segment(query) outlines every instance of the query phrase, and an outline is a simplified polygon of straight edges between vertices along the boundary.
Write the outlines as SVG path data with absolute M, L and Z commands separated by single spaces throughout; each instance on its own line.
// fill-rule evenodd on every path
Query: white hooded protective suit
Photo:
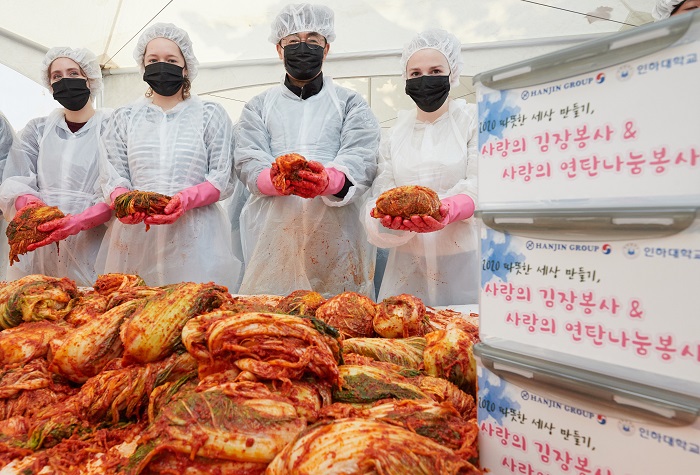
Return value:
M 11 220 L 16 214 L 14 202 L 18 196 L 29 194 L 36 196 L 49 206 L 56 206 L 65 214 L 75 215 L 102 200 L 98 182 L 100 157 L 104 155 L 101 137 L 104 133 L 111 110 L 98 109 L 85 125 L 75 133 L 71 132 L 65 121 L 65 109 L 56 109 L 47 117 L 32 120 L 22 130 L 11 151 L 6 164 L 3 183 L 0 187 L 0 206 L 7 220 Z M 58 246 L 51 244 L 19 257 L 20 262 L 8 268 L 7 279 L 12 280 L 34 273 L 73 279 L 79 286 L 92 286 L 102 269 L 94 265 L 106 228 L 103 224 L 61 240 Z
M 221 201 L 232 193 L 231 166 L 232 122 L 221 105 L 211 102 L 203 101 L 194 95 L 165 112 L 148 98 L 141 98 L 131 105 L 116 110 L 106 138 L 107 159 L 103 161 L 103 192 L 106 199 L 118 186 L 133 190 L 156 192 L 170 196 L 188 187 L 208 181 L 219 190 Z M 106 272 L 134 273 L 140 275 L 148 285 L 157 286 L 185 281 L 198 282 L 215 282 L 228 287 L 231 292 L 236 292 L 242 265 L 232 254 L 231 224 L 219 203 L 187 210 L 175 223 L 167 225 L 153 225 L 147 233 L 144 224 L 128 225 L 115 219 L 111 224 L 97 260 L 104 263 Z
M 15 139 L 14 129 L 4 115 L 0 112 L 0 179 L 2 176 L 8 155 Z M 0 280 L 6 280 L 6 276 L 8 264 L 9 245 L 5 236 L 8 222 L 3 219 L 0 222 Z
M 326 76 L 320 93 L 302 100 L 281 84 L 253 98 L 244 109 L 236 129 L 235 165 L 238 176 L 251 193 L 241 213 L 241 237 L 246 269 L 240 293 L 286 295 L 297 289 L 315 290 L 327 297 L 346 291 L 355 291 L 374 298 L 373 284 L 375 249 L 368 241 L 358 218 L 363 196 L 375 177 L 380 131 L 378 123 L 366 102 L 356 93 L 336 85 Z M 270 168 L 276 157 L 289 153 L 295 153 L 343 172 L 353 185 L 342 200 L 332 195 L 306 199 L 295 196 L 268 196 L 261 194 L 256 185 L 258 176 L 265 168 Z
M 397 186 L 418 185 L 431 188 L 442 198 L 464 193 L 477 202 L 477 156 L 478 138 L 477 127 L 478 117 L 476 107 L 461 100 L 450 100 L 448 111 L 432 124 L 416 121 L 416 110 L 401 112 L 396 123 L 380 147 L 379 171 L 365 206 L 362 216 L 370 242 L 381 248 L 391 248 L 377 300 L 407 292 L 422 299 L 426 305 L 437 306 L 478 303 L 479 277 L 478 230 L 473 218 L 448 224 L 443 230 L 430 233 L 417 233 L 384 228 L 379 220 L 371 217 L 370 212 L 381 193 Z

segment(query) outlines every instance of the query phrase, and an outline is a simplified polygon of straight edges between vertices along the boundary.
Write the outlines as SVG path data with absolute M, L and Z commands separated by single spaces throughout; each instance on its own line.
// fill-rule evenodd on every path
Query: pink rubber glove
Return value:
M 117 219 L 124 224 L 133 225 L 137 224 L 145 220 L 146 214 L 142 212 L 137 212 Z M 117 197 L 121 195 L 130 191 L 129 189 L 122 187 L 117 187 L 110 195 L 110 208 L 114 210 L 114 202 Z
M 379 217 L 377 211 L 376 213 L 376 208 L 373 208 L 370 213 L 371 217 L 379 219 L 380 223 L 385 227 L 389 229 L 396 230 L 402 230 L 406 231 L 410 230 L 403 225 L 403 218 L 399 217 L 393 217 L 389 215 L 384 215 Z
M 207 181 L 185 189 L 174 195 L 166 206 L 163 215 L 153 215 L 145 218 L 144 222 L 149 225 L 155 225 L 172 224 L 187 211 L 195 208 L 209 205 L 218 201 L 220 196 L 220 191 L 209 182 Z
M 413 216 L 409 219 L 404 219 L 403 221 L 404 229 L 410 231 L 418 233 L 427 233 L 442 230 L 447 225 L 448 213 L 449 213 L 447 205 L 443 204 L 440 207 L 439 211 L 442 217 L 442 221 L 438 221 L 431 216 Z
M 277 165 L 273 163 L 272 168 L 263 170 L 258 176 L 256 183 L 259 190 L 262 193 L 269 196 L 278 196 L 287 195 L 291 194 L 291 188 L 289 188 L 289 182 L 287 182 L 287 186 L 286 193 L 283 193 L 274 186 L 272 180 L 272 176 L 277 174 Z
M 448 206 L 448 215 L 446 224 L 467 219 L 474 215 L 475 208 L 475 204 L 472 198 L 464 194 L 458 194 L 441 200 L 441 203 Z
M 114 208 L 114 202 L 117 197 L 130 191 L 129 189 L 122 187 L 117 187 L 110 195 L 110 206 L 113 210 Z
M 440 213 L 443 218 L 440 222 L 429 216 L 413 216 L 409 219 L 404 219 L 403 223 L 406 228 L 411 231 L 421 233 L 433 232 L 441 230 L 450 223 L 466 219 L 472 216 L 474 212 L 475 206 L 473 199 L 465 194 L 459 194 L 441 200 Z
M 346 176 L 344 173 L 334 168 L 325 168 L 327 174 L 329 179 L 328 185 L 324 191 L 319 194 L 322 196 L 326 196 L 333 195 L 340 192 L 345 184 Z
M 331 168 L 327 169 L 319 162 L 309 160 L 308 165 L 309 170 L 304 170 L 297 172 L 302 181 L 296 181 L 291 183 L 292 193 L 303 198 L 314 198 L 321 195 L 330 195 L 339 192 L 342 188 L 345 179 L 345 175 L 337 170 Z M 331 175 L 333 175 L 333 182 L 331 187 Z
M 99 203 L 91 207 L 76 215 L 70 215 L 41 224 L 36 228 L 42 232 L 48 232 L 52 233 L 48 237 L 41 241 L 27 246 L 27 251 L 32 251 L 38 248 L 61 240 L 107 222 L 112 217 L 112 209 L 105 203 Z
M 14 203 L 16 211 L 18 211 L 25 207 L 29 206 L 30 208 L 36 207 L 47 206 L 42 200 L 35 196 L 30 194 L 24 194 L 26 195 L 21 195 L 16 198 Z

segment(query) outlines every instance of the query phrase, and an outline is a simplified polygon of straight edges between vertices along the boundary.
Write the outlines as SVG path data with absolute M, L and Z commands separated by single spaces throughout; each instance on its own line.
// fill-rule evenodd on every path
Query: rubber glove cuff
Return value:
M 81 231 L 87 230 L 107 222 L 112 216 L 112 211 L 109 205 L 105 203 L 97 203 L 78 214 L 73 217 L 77 221 Z
M 282 196 L 282 193 L 277 190 L 274 186 L 270 175 L 271 169 L 267 168 L 261 172 L 258 176 L 256 184 L 260 192 L 266 195 L 271 196 Z
M 99 203 L 88 208 L 82 212 L 76 215 L 70 215 L 38 225 L 38 230 L 44 232 L 54 232 L 57 236 L 57 240 L 64 239 L 69 236 L 77 234 L 81 231 L 87 230 L 107 222 L 112 217 L 112 209 L 105 203 Z
M 76 215 L 70 215 L 41 224 L 36 228 L 42 232 L 51 233 L 44 240 L 37 243 L 30 244 L 27 248 L 30 252 L 43 246 L 65 239 L 70 236 L 74 235 L 102 224 L 109 220 L 112 214 L 111 208 L 105 203 L 99 203 L 91 207 Z
M 458 194 L 453 196 L 442 199 L 441 203 L 448 206 L 448 213 L 442 222 L 442 224 L 448 224 L 453 222 L 467 219 L 473 216 L 475 208 L 475 204 L 473 199 L 467 195 L 462 194 Z
M 343 188 L 346 179 L 346 175 L 342 172 L 334 168 L 324 168 L 328 176 L 329 180 L 328 184 L 324 191 L 319 194 L 325 196 L 333 195 L 339 193 Z
M 18 196 L 15 200 L 15 209 L 18 211 L 26 206 L 31 204 L 35 204 L 35 206 L 47 206 L 42 200 L 35 196 L 30 194 L 26 194 Z
M 110 195 L 110 203 L 113 205 L 114 202 L 117 197 L 121 195 L 130 191 L 129 189 L 122 187 L 117 187 Z
M 206 181 L 199 184 L 185 189 L 179 192 L 183 210 L 186 211 L 199 207 L 210 205 L 218 201 L 220 197 L 220 191 L 213 185 L 210 182 Z

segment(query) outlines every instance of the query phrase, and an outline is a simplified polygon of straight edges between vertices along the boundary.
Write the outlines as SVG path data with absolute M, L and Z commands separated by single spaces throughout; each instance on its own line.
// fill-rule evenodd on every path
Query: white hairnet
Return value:
M 192 42 L 187 32 L 171 23 L 156 23 L 147 28 L 141 35 L 134 50 L 133 57 L 138 64 L 142 73 L 145 71 L 144 59 L 146 48 L 149 42 L 156 38 L 165 38 L 170 40 L 177 44 L 184 58 L 188 72 L 187 76 L 192 81 L 197 75 L 199 62 L 194 54 Z
M 269 41 L 276 44 L 283 38 L 294 33 L 305 32 L 315 32 L 323 35 L 328 43 L 334 41 L 336 37 L 334 29 L 334 12 L 328 7 L 323 5 L 303 4 L 288 4 L 276 17 L 271 26 L 271 32 Z
M 458 38 L 452 34 L 444 30 L 438 29 L 430 29 L 416 35 L 404 48 L 401 59 L 402 73 L 402 77 L 406 80 L 406 71 L 407 63 L 411 56 L 416 52 L 423 49 L 434 49 L 442 53 L 447 60 L 450 68 L 450 85 L 455 88 L 459 83 L 459 76 L 463 67 L 463 61 L 461 53 L 461 44 Z
M 656 4 L 653 8 L 651 13 L 656 22 L 658 21 L 669 18 L 674 8 L 686 0 L 657 0 Z
M 90 50 L 83 48 L 74 49 L 69 47 L 54 47 L 47 52 L 43 60 L 41 67 L 41 75 L 42 83 L 45 87 L 50 88 L 51 81 L 49 76 L 50 72 L 50 67 L 54 60 L 63 57 L 71 59 L 77 63 L 89 79 L 89 84 L 91 96 L 96 97 L 102 90 L 103 86 L 103 82 L 100 65 L 96 57 Z

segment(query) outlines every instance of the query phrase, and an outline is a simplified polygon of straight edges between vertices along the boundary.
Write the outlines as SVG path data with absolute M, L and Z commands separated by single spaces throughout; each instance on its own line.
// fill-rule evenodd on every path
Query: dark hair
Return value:
M 675 14 L 678 10 L 685 2 L 685 0 L 684 0 L 679 3 L 679 4 L 675 6 L 670 15 L 671 15 Z
M 184 100 L 190 98 L 191 83 L 190 79 L 187 77 L 185 77 L 181 91 L 183 101 Z

